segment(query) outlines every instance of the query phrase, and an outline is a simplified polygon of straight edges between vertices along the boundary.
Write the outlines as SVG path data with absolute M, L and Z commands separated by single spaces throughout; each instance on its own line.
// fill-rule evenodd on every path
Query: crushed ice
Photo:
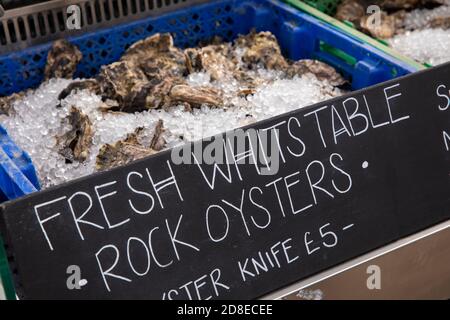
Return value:
M 410 57 L 422 63 L 427 63 L 434 66 L 450 61 L 450 29 L 434 28 L 426 28 L 429 23 L 435 18 L 440 18 L 450 17 L 450 0 L 446 0 L 443 5 L 433 9 L 417 9 L 407 13 L 404 20 L 404 28 L 409 31 L 395 36 L 387 41 L 395 49 L 401 53 Z
M 412 58 L 422 63 L 427 63 L 434 66 L 450 61 L 450 29 L 446 30 L 438 28 L 434 29 L 427 29 L 411 31 L 396 36 L 389 40 L 390 45 L 399 52 Z
M 175 107 L 167 111 L 161 110 L 151 110 L 133 114 L 127 113 L 104 113 L 98 110 L 102 103 L 100 97 L 86 90 L 73 93 L 61 102 L 61 108 L 56 108 L 59 93 L 73 80 L 54 79 L 42 84 L 36 91 L 28 93 L 25 98 L 14 103 L 15 114 L 11 116 L 0 116 L 1 124 L 7 129 L 13 140 L 31 156 L 43 189 L 95 172 L 95 163 L 99 148 L 106 143 L 112 143 L 124 138 L 138 127 L 144 127 L 148 136 L 152 135 L 152 130 L 159 119 L 163 119 L 165 129 L 164 136 L 168 148 L 187 142 L 210 136 L 295 109 L 328 99 L 341 93 L 339 89 L 335 89 L 324 81 L 320 81 L 310 73 L 290 80 L 280 78 L 280 72 L 259 69 L 260 74 L 273 81 L 258 88 L 255 94 L 246 98 L 232 97 L 234 106 L 229 108 L 212 108 L 205 106 L 187 113 L 183 106 Z M 55 137 L 59 136 L 70 129 L 65 120 L 68 115 L 71 106 L 76 106 L 89 116 L 94 130 L 94 135 L 89 158 L 82 163 L 77 162 L 67 163 L 59 153 Z M 196 73 L 190 75 L 188 81 L 193 85 L 211 84 L 221 88 L 226 92 L 233 92 L 237 84 L 227 81 L 211 83 L 208 73 Z

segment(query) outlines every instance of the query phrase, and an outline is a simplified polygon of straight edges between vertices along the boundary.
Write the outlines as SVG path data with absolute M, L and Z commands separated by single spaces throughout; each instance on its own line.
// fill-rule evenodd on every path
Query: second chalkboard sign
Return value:
M 161 153 L 123 167 L 90 176 L 1 205 L 1 231 L 8 248 L 11 265 L 14 269 L 17 293 L 23 298 L 108 299 L 198 299 L 257 298 L 265 294 L 431 225 L 450 218 L 450 77 L 450 63 L 273 118 L 248 127 Z

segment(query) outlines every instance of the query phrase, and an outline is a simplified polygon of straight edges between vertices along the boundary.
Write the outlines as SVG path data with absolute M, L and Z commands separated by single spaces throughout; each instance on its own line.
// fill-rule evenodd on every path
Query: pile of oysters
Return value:
M 173 107 L 182 105 L 186 113 L 202 106 L 213 108 L 228 108 L 232 106 L 232 99 L 218 88 L 210 85 L 190 85 L 187 79 L 191 74 L 199 72 L 207 73 L 213 81 L 217 80 L 238 82 L 234 96 L 243 97 L 254 94 L 257 87 L 271 81 L 261 76 L 255 71 L 260 68 L 281 72 L 286 79 L 310 73 L 334 87 L 342 86 L 346 81 L 334 68 L 322 62 L 314 60 L 306 60 L 291 61 L 283 56 L 275 36 L 269 32 L 253 32 L 240 36 L 233 42 L 224 42 L 217 38 L 213 39 L 208 43 L 194 48 L 181 49 L 175 46 L 171 35 L 167 33 L 157 33 L 130 46 L 118 61 L 102 67 L 94 78 L 74 81 L 58 94 L 59 104 L 54 108 L 61 108 L 61 101 L 80 90 L 88 90 L 102 98 L 101 112 L 113 113 L 134 113 L 154 109 L 168 110 Z M 124 139 L 111 144 L 102 145 L 96 158 L 96 170 L 100 171 L 116 167 L 153 154 L 165 148 L 166 143 L 163 138 L 164 124 L 161 119 L 154 127 L 150 143 L 144 144 L 141 138 L 142 128 L 137 128 Z M 71 105 L 67 118 L 63 119 L 70 129 L 60 136 L 55 137 L 59 152 L 67 163 L 82 162 L 89 158 L 95 129 L 88 115 L 76 107 Z M 46 81 L 52 78 L 72 78 L 83 55 L 77 47 L 65 40 L 58 40 L 53 45 L 48 54 L 44 75 Z M 0 98 L 0 114 L 14 114 L 13 102 L 23 97 L 28 92 L 21 92 L 8 97 Z
M 417 9 L 433 9 L 442 6 L 448 5 L 448 1 L 444 0 L 343 0 L 339 5 L 336 12 L 335 17 L 342 21 L 349 21 L 359 30 L 376 38 L 383 39 L 388 39 L 408 31 L 413 31 L 405 23 L 405 17 L 408 12 Z M 450 15 L 435 16 L 424 25 L 419 28 L 439 28 L 446 29 L 450 28 Z M 376 13 L 371 8 L 379 8 L 380 10 Z

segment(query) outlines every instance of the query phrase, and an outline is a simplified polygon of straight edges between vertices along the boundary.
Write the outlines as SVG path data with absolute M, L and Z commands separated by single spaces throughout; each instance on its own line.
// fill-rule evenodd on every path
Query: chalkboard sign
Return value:
M 156 155 L 110 171 L 93 175 L 1 205 L 1 231 L 7 245 L 18 294 L 23 298 L 56 298 L 199 299 L 256 298 L 349 259 L 422 229 L 450 218 L 450 63 L 301 109 L 228 133 Z

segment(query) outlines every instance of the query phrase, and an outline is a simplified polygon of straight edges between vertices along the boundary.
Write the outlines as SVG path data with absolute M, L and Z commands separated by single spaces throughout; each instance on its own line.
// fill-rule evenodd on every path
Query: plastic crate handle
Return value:
M 1 146 L 0 148 L 0 174 L 7 177 L 15 192 L 15 196 L 20 196 L 37 191 L 35 187 L 17 166 L 11 158 L 5 152 Z M 15 299 L 14 287 L 9 268 L 7 255 L 0 235 L 0 275 L 7 299 Z

